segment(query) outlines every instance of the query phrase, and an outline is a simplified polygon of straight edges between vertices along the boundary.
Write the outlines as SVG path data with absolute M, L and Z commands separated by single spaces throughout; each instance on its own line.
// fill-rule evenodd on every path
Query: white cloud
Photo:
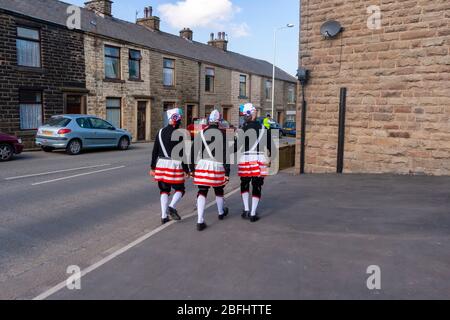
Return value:
M 170 25 L 171 27 L 180 29 L 185 27 L 196 28 L 209 28 L 213 31 L 229 31 L 231 36 L 237 37 L 241 37 L 249 35 L 249 26 L 245 23 L 239 24 L 231 22 L 236 14 L 241 12 L 241 8 L 233 4 L 232 0 L 184 0 L 172 3 L 163 4 L 158 7 L 162 20 Z
M 231 37 L 239 38 L 244 37 L 250 36 L 250 28 L 248 24 L 246 23 L 241 23 L 239 24 L 232 24 L 231 26 L 230 33 Z

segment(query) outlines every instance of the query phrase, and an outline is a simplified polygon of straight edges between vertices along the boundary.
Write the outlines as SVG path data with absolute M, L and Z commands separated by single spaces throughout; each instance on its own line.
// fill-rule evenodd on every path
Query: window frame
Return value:
M 266 79 L 265 84 L 265 99 L 266 101 L 270 101 L 272 100 L 273 84 L 272 80 Z M 270 89 L 268 87 L 268 84 L 270 84 Z M 270 90 L 268 91 L 267 91 L 268 89 Z
M 162 78 L 163 86 L 168 88 L 175 87 L 176 81 L 176 60 L 172 58 L 164 57 L 163 56 L 163 73 Z M 164 83 L 165 81 L 164 77 L 165 73 L 164 72 L 166 69 L 172 71 L 172 80 L 170 85 Z M 172 61 L 173 63 L 173 67 L 166 67 L 165 64 L 166 61 Z
M 296 102 L 296 96 L 295 87 L 292 85 L 291 84 L 288 88 L 288 103 L 291 104 L 295 104 Z M 291 98 L 292 96 L 292 100 Z
M 117 97 L 107 97 L 105 102 L 106 112 L 106 122 L 110 124 L 114 127 L 121 129 L 122 127 L 122 99 Z M 109 120 L 107 115 L 108 113 L 108 109 L 112 109 L 119 110 L 119 125 L 118 127 L 113 124 L 112 121 Z M 108 104 L 108 100 L 114 100 L 119 101 L 119 107 L 109 107 Z M 103 120 L 102 118 L 101 120 Z
M 131 49 L 129 49 L 129 68 L 128 72 L 129 76 L 129 80 L 134 81 L 138 81 L 142 80 L 141 65 L 142 67 L 142 54 L 141 50 Z M 138 64 L 138 77 L 132 77 L 130 71 L 130 63 L 133 62 L 137 62 Z M 140 58 L 133 58 L 131 54 L 132 52 L 136 52 L 139 53 Z
M 105 44 L 104 47 L 104 65 L 105 79 L 108 80 L 120 80 L 122 79 L 122 75 L 121 68 L 122 70 L 121 61 L 121 57 L 122 53 L 121 52 L 121 48 L 119 47 L 107 44 Z M 118 61 L 118 72 L 117 77 L 114 78 L 110 77 L 107 76 L 106 68 L 106 64 L 107 58 L 112 59 L 117 59 Z M 106 51 L 106 47 L 107 48 L 117 49 L 119 54 L 118 57 L 114 56 L 108 55 Z
M 205 70 L 205 92 L 210 93 L 214 93 L 215 91 L 215 68 L 211 67 L 206 67 Z M 208 75 L 208 71 L 212 69 L 213 75 Z M 207 86 L 209 83 L 209 90 L 207 90 Z M 212 81 L 212 84 L 207 81 L 210 80 Z
M 239 77 L 239 97 L 242 98 L 247 98 L 247 75 L 245 75 L 241 74 Z M 242 93 L 242 86 L 244 83 L 245 86 L 245 91 L 243 95 Z M 246 80 L 243 82 L 242 80 L 243 77 Z
M 43 92 L 42 90 L 20 89 L 19 90 L 19 122 L 20 130 L 23 131 L 27 131 L 38 130 L 38 128 L 44 124 L 44 97 Z M 25 128 L 22 126 L 21 115 L 21 110 L 20 110 L 22 105 L 40 105 L 40 112 L 41 120 L 39 125 L 35 128 Z M 36 103 L 36 101 L 27 101 L 21 100 L 22 94 L 23 92 L 34 93 L 38 93 L 40 96 L 40 103 Z
M 32 27 L 23 25 L 17 25 L 16 28 L 16 55 L 17 65 L 21 67 L 30 68 L 34 68 L 38 69 L 42 68 L 43 63 L 42 50 L 42 38 L 41 29 L 36 27 Z M 19 49 L 17 45 L 17 40 L 29 41 L 30 42 L 38 43 L 39 47 L 39 66 L 31 66 L 23 65 L 19 64 L 18 58 L 19 56 L 18 51 Z M 32 38 L 28 38 L 23 36 L 19 36 L 19 28 L 24 29 L 33 30 L 38 32 L 38 40 Z

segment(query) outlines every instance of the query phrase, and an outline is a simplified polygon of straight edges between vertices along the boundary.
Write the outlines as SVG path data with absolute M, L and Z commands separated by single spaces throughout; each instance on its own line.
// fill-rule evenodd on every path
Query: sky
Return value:
M 144 6 L 153 6 L 155 15 L 161 17 L 161 30 L 178 35 L 180 30 L 184 27 L 190 27 L 194 32 L 194 40 L 205 43 L 210 39 L 210 33 L 227 32 L 229 40 L 228 50 L 272 62 L 274 57 L 273 32 L 274 28 L 284 26 L 290 23 L 295 24 L 294 28 L 279 30 L 278 35 L 277 66 L 295 76 L 298 65 L 299 5 L 299 0 L 113 0 L 113 16 L 120 19 L 135 22 L 137 10 L 139 18 L 143 16 Z M 86 0 L 65 0 L 64 2 L 82 6 Z

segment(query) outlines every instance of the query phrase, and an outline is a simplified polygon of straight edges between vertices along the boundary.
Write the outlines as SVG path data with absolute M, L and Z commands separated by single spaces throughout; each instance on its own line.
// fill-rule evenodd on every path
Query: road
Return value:
M 156 184 L 152 182 L 147 173 L 153 144 L 136 144 L 127 152 L 112 150 L 86 152 L 76 157 L 69 156 L 62 152 L 56 152 L 49 154 L 41 152 L 28 152 L 19 156 L 13 161 L 0 164 L 0 241 L 2 245 L 0 251 L 0 299 L 31 299 L 68 277 L 67 266 L 76 265 L 82 269 L 96 262 L 139 237 L 160 226 L 160 213 L 159 192 Z M 179 209 L 182 214 L 193 213 L 196 194 L 196 189 L 189 183 L 188 192 Z M 237 179 L 233 177 L 228 190 L 234 190 L 238 185 Z M 283 141 L 290 144 L 295 140 L 290 138 Z

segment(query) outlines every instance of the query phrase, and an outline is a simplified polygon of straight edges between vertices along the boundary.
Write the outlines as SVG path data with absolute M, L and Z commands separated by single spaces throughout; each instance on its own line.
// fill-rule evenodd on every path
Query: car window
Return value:
M 105 121 L 101 119 L 95 118 L 90 118 L 90 120 L 92 128 L 97 129 L 109 129 L 113 126 L 112 125 Z
M 68 125 L 71 121 L 71 119 L 62 117 L 51 117 L 46 124 L 47 126 L 54 127 L 64 127 Z
M 76 121 L 78 125 L 82 128 L 86 129 L 90 129 L 91 128 L 91 124 L 88 118 L 78 118 Z

